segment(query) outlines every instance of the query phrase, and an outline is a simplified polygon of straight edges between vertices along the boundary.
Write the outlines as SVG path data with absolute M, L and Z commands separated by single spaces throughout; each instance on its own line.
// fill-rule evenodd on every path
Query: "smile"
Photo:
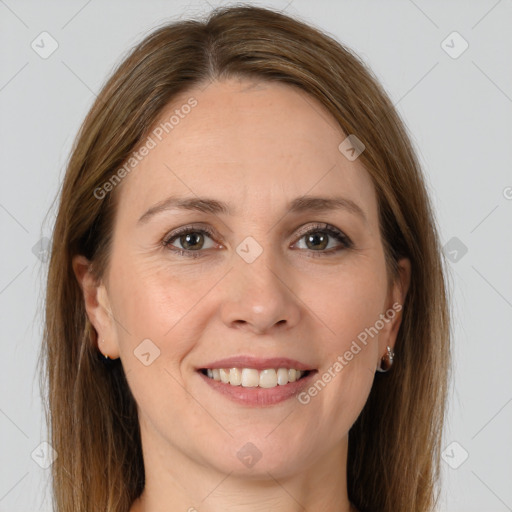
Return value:
M 312 380 L 318 372 L 317 370 L 296 370 L 281 367 L 277 369 L 265 369 L 260 371 L 252 368 L 234 368 L 200 369 L 196 372 L 210 389 L 222 396 L 241 405 L 255 407 L 268 407 L 286 401 L 295 397 L 306 388 L 311 385 Z M 233 382 L 230 381 L 233 376 Z
M 302 371 L 291 368 L 265 369 L 261 371 L 251 368 L 217 368 L 215 369 L 202 369 L 201 372 L 209 378 L 233 386 L 241 386 L 247 388 L 258 387 L 267 389 L 286 385 L 289 383 L 297 381 L 309 374 L 309 371 Z

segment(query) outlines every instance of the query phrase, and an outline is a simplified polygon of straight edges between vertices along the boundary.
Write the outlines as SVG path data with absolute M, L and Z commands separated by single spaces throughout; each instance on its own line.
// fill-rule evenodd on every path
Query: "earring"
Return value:
M 107 361 L 109 358 L 110 357 L 106 354 L 102 353 L 102 354 Z M 100 340 L 102 341 L 103 344 L 105 340 L 104 339 Z
M 387 346 L 387 353 L 382 357 L 377 369 L 378 372 L 384 372 L 382 373 L 389 371 L 393 363 L 393 359 L 395 354 L 391 347 Z

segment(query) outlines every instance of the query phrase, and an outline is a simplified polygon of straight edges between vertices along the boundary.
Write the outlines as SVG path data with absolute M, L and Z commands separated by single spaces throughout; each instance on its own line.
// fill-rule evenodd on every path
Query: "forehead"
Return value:
M 170 195 L 199 196 L 211 196 L 234 205 L 256 205 L 272 207 L 306 194 L 319 195 L 338 195 L 343 193 L 362 203 L 369 217 L 377 213 L 374 188 L 370 176 L 358 160 L 350 161 L 339 151 L 338 146 L 346 137 L 333 116 L 316 100 L 299 89 L 280 83 L 231 79 L 195 88 L 179 95 L 164 109 L 140 147 L 150 147 L 122 183 L 119 209 L 133 215 Z

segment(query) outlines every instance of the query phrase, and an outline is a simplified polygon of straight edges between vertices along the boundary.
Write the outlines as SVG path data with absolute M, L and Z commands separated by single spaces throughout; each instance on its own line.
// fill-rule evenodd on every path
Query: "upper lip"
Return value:
M 206 364 L 197 369 L 209 369 L 232 368 L 249 368 L 259 370 L 282 368 L 295 369 L 304 371 L 313 369 L 312 367 L 297 360 L 285 357 L 261 358 L 240 355 L 214 361 Z

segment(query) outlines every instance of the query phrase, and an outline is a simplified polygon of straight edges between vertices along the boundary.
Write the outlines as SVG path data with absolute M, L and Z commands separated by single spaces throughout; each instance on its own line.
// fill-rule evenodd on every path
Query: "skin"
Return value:
M 147 485 L 130 512 L 150 512 L 158 510 L 207 511 L 352 511 L 345 486 L 348 433 L 368 398 L 379 360 L 395 342 L 402 315 L 396 314 L 306 406 L 295 398 L 267 407 L 252 407 L 232 402 L 206 384 L 195 369 L 218 359 L 240 354 L 261 357 L 287 356 L 308 364 L 322 375 L 364 330 L 375 323 L 395 303 L 403 304 L 409 283 L 410 263 L 400 260 L 400 278 L 389 287 L 377 212 L 377 197 L 371 178 L 358 159 L 350 162 L 337 148 L 346 137 L 335 120 L 316 100 L 287 85 L 232 79 L 192 90 L 175 99 L 161 115 L 165 120 L 192 95 L 199 102 L 118 186 L 119 202 L 115 221 L 110 265 L 101 282 L 95 282 L 82 255 L 74 257 L 73 267 L 84 294 L 87 313 L 98 334 L 99 350 L 113 358 L 120 357 L 138 407 Z M 234 215 L 175 210 L 163 211 L 139 225 L 137 221 L 144 212 L 170 195 L 210 197 L 231 204 Z M 297 214 L 287 212 L 287 202 L 307 194 L 328 197 L 339 195 L 358 203 L 367 220 L 347 210 L 310 211 Z M 202 255 L 198 259 L 179 255 L 161 243 L 178 227 L 198 224 L 210 226 L 216 235 L 190 242 Z M 328 246 L 307 245 L 308 236 L 297 234 L 300 227 L 314 226 L 322 221 L 339 229 L 354 242 L 350 249 L 328 234 Z M 253 263 L 247 263 L 235 250 L 248 235 L 254 238 L 264 251 Z M 147 337 L 160 349 L 160 356 L 146 367 L 133 352 Z M 251 469 L 242 464 L 236 454 L 249 441 L 257 447 L 262 457 Z M 184 249 L 184 239 L 172 241 L 174 249 Z M 315 234 L 327 236 L 320 228 Z

